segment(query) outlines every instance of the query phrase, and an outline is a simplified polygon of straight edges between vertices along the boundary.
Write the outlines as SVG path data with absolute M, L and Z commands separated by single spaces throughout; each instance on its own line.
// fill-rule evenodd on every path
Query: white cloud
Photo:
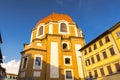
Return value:
M 6 67 L 6 72 L 9 73 L 18 74 L 19 67 L 20 63 L 20 60 L 18 61 L 14 59 L 15 60 L 8 61 L 10 62 L 4 63 L 2 65 L 5 69 Z

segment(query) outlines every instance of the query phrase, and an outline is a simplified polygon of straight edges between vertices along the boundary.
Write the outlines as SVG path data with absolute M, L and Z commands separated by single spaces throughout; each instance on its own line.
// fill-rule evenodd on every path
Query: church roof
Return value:
M 71 17 L 66 14 L 63 14 L 53 13 L 44 18 L 40 20 L 37 24 L 37 25 L 41 23 L 46 23 L 50 21 L 56 21 L 65 20 L 71 23 L 75 22 L 71 19 Z

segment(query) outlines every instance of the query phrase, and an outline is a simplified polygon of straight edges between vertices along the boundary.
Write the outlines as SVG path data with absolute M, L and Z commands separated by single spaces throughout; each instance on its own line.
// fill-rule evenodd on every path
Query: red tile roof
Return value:
M 39 23 L 35 24 L 38 25 L 41 23 L 46 23 L 50 21 L 56 21 L 65 20 L 71 23 L 73 23 L 73 21 L 70 16 L 66 15 L 68 14 L 63 14 L 53 13 L 44 18 L 37 22 Z

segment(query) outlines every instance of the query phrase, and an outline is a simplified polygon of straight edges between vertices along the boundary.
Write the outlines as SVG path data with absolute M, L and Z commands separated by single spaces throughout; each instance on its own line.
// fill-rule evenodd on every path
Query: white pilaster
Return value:
M 49 24 L 49 34 L 53 34 L 53 23 L 51 21 Z
M 75 44 L 76 57 L 77 61 L 78 69 L 79 76 L 80 78 L 84 78 L 83 71 L 82 63 L 81 54 L 79 50 L 81 47 L 81 45 L 79 44 Z
M 51 47 L 50 56 L 50 65 L 51 63 L 50 68 L 50 78 L 59 78 L 59 68 L 58 64 L 59 66 L 58 61 L 58 43 L 56 42 L 51 42 L 51 46 L 49 47 Z

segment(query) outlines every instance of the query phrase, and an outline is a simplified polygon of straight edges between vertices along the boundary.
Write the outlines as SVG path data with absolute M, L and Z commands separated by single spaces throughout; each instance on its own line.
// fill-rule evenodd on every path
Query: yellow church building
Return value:
M 21 53 L 21 60 L 18 77 L 18 80 L 84 80 L 83 65 L 82 66 L 81 54 L 79 51 L 79 49 L 85 45 L 84 38 L 82 31 L 71 18 L 71 17 L 65 14 L 61 14 L 53 13 L 40 20 L 32 30 L 31 35 L 31 39 L 29 44 L 24 44 L 24 49 Z
M 80 49 L 80 50 L 82 53 L 82 57 L 85 78 L 88 80 L 120 80 L 120 22 L 118 23 L 111 28 L 106 31 L 93 40 L 89 43 Z

